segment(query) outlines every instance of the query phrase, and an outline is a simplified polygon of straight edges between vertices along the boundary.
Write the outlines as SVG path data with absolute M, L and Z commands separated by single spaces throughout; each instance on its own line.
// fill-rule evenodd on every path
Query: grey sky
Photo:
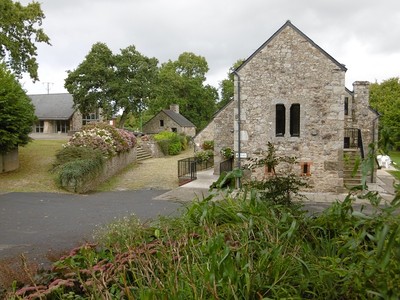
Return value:
M 122 48 L 133 45 L 144 55 L 157 58 L 162 63 L 170 60 L 176 60 L 180 54 L 186 51 L 205 57 L 209 65 L 208 83 L 218 88 L 219 82 L 225 78 L 230 67 L 239 59 L 248 57 L 277 30 L 288 20 L 337 60 L 348 68 L 346 75 L 346 86 L 352 89 L 352 83 L 357 80 L 367 80 L 373 82 L 400 76 L 400 1 L 395 0 L 206 0 L 39 0 L 46 17 L 43 23 L 44 30 L 50 36 L 52 46 L 43 45 L 39 47 L 38 55 L 40 82 L 34 84 L 26 77 L 21 82 L 29 94 L 46 93 L 46 82 L 50 82 L 50 93 L 66 92 L 63 87 L 67 70 L 75 69 L 88 53 L 95 42 L 105 42 L 115 54 Z M 26 4 L 31 1 L 24 0 L 20 3 Z

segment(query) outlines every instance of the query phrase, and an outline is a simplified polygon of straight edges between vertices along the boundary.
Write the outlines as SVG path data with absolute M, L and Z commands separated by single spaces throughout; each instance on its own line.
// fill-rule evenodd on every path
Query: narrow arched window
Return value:
M 293 137 L 299 137 L 300 135 L 300 104 L 292 104 L 290 108 L 290 135 Z
M 285 134 L 285 121 L 286 123 L 285 116 L 286 112 L 285 111 L 285 106 L 282 104 L 276 104 L 276 136 L 284 136 Z

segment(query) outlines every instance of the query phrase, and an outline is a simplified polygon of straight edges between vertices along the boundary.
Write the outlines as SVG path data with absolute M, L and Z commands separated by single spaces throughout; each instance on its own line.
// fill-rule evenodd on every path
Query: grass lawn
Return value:
M 55 158 L 55 153 L 60 149 L 65 141 L 63 140 L 34 140 L 26 146 L 19 148 L 19 160 L 20 166 L 18 170 L 0 174 L 0 192 L 65 192 L 59 188 L 58 188 L 54 180 L 55 175 L 49 172 L 49 171 Z
M 397 171 L 390 171 L 390 173 L 394 176 L 399 180 L 400 180 L 400 151 L 393 151 L 389 153 L 391 160 L 396 163 Z

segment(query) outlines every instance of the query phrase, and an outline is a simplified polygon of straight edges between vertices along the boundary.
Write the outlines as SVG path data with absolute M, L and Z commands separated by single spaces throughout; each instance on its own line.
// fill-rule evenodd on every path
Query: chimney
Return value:
M 174 111 L 174 112 L 179 114 L 179 105 L 177 104 L 171 104 L 170 106 L 170 110 L 173 111 Z

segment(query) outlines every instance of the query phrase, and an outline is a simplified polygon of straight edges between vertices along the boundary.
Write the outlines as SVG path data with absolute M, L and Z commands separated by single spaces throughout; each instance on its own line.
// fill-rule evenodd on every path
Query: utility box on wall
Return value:
M 15 149 L 5 154 L 0 154 L 0 173 L 9 172 L 18 169 L 19 167 L 18 148 Z

